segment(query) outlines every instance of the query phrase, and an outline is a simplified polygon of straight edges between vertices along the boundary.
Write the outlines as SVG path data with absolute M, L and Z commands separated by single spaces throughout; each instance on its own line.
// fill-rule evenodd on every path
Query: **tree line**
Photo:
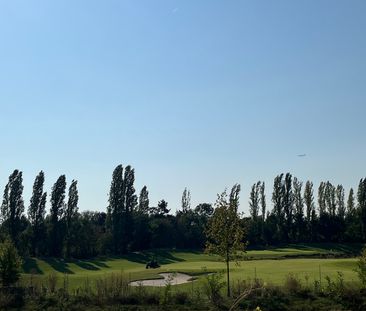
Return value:
M 45 175 L 43 170 L 36 176 L 30 201 L 27 207 L 23 199 L 23 177 L 21 171 L 16 170 L 11 174 L 5 187 L 1 207 L 0 240 L 10 239 L 22 256 L 40 256 L 85 258 L 101 255 L 120 255 L 128 252 L 154 248 L 204 248 L 206 241 L 206 227 L 214 212 L 214 206 L 209 203 L 201 203 L 195 207 L 191 207 L 191 195 L 188 189 L 183 190 L 181 208 L 173 215 L 164 199 L 160 200 L 156 206 L 150 205 L 148 188 L 144 186 L 138 194 L 135 188 L 135 170 L 130 166 L 118 165 L 113 171 L 107 210 L 103 212 L 89 211 L 80 212 L 78 208 L 79 195 L 76 180 L 72 180 L 67 188 L 66 175 L 61 175 L 54 184 L 49 195 L 44 190 Z M 283 243 L 314 242 L 366 242 L 366 178 L 360 180 L 357 191 L 350 189 L 346 199 L 345 188 L 341 185 L 334 185 L 329 182 L 321 182 L 316 191 L 311 181 L 303 182 L 288 173 L 275 176 L 271 200 L 272 204 L 271 210 L 267 210 L 267 201 L 264 182 L 259 181 L 252 186 L 249 196 L 250 216 L 241 215 L 240 224 L 250 245 L 271 245 Z

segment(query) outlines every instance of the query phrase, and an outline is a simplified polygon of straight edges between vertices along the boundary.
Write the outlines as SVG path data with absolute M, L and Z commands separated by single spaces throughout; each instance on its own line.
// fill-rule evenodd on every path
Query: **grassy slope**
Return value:
M 201 274 L 204 268 L 210 271 L 219 271 L 224 269 L 225 265 L 218 257 L 205 254 L 195 251 L 159 251 L 135 254 L 120 258 L 110 258 L 67 262 L 48 258 L 42 259 L 28 259 L 24 264 L 24 282 L 28 281 L 32 272 L 35 279 L 45 279 L 49 273 L 54 272 L 59 275 L 61 283 L 64 273 L 68 275 L 70 286 L 74 287 L 82 285 L 86 279 L 92 282 L 99 278 L 106 276 L 112 273 L 119 273 L 123 272 L 126 278 L 133 280 L 159 277 L 158 273 L 169 271 L 180 272 L 185 272 L 189 274 Z M 232 279 L 241 279 L 254 278 L 255 274 L 267 282 L 281 283 L 289 272 L 293 272 L 303 279 L 307 274 L 310 283 L 319 278 L 319 265 L 323 278 L 327 275 L 333 278 L 337 276 L 337 271 L 341 271 L 347 281 L 357 281 L 357 274 L 353 271 L 357 260 L 352 258 L 333 259 L 310 258 L 314 256 L 348 255 L 354 252 L 359 246 L 329 245 L 300 245 L 262 250 L 250 250 L 245 254 L 248 258 L 257 259 L 240 261 L 238 265 L 231 263 Z M 163 267 L 153 270 L 145 270 L 145 264 L 153 255 Z M 275 259 L 289 258 L 283 261 Z

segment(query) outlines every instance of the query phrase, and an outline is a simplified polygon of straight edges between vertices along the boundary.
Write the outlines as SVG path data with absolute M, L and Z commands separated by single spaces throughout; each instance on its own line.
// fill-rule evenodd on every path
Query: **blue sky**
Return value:
M 361 177 L 365 177 L 366 62 L 366 1 L 315 0 L 311 1 L 190 1 L 186 0 L 104 1 L 60 1 L 0 0 L 0 185 L 4 186 L 11 171 L 16 168 L 24 172 L 25 198 L 27 207 L 34 177 L 41 169 L 45 171 L 48 192 L 60 174 L 66 174 L 68 180 L 79 179 L 80 209 L 105 210 L 112 171 L 119 163 L 132 165 L 136 171 L 136 187 L 139 191 L 144 184 L 148 186 L 152 205 L 164 197 L 174 211 L 179 206 L 182 192 L 186 186 L 191 190 L 193 205 L 202 202 L 214 202 L 217 193 L 237 182 L 242 184 L 242 209 L 246 211 L 250 185 L 258 180 L 265 180 L 269 189 L 276 174 L 289 171 L 302 180 L 312 179 L 317 185 L 322 179 L 354 188 Z M 296 157 L 305 152 L 307 157 Z

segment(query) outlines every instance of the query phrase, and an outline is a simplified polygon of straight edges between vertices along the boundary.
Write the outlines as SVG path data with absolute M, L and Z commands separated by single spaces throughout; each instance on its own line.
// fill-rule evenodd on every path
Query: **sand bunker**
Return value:
M 168 285 L 166 284 L 176 285 L 188 283 L 193 281 L 191 276 L 181 273 L 160 273 L 162 274 L 158 274 L 164 278 L 162 279 L 157 279 L 145 280 L 135 281 L 130 283 L 131 286 L 151 286 L 162 287 Z

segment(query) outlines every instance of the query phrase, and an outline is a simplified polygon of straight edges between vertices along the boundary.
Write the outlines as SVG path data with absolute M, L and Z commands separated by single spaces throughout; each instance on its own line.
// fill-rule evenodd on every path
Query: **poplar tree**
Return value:
M 304 184 L 295 177 L 293 181 L 293 202 L 295 210 L 295 219 L 296 237 L 297 241 L 299 241 L 303 238 L 304 232 L 304 200 L 302 196 L 302 185 Z
M 65 211 L 64 215 L 65 223 L 66 234 L 65 235 L 66 253 L 66 257 L 69 258 L 71 253 L 71 249 L 72 239 L 75 232 L 75 224 L 77 220 L 78 212 L 78 202 L 79 198 L 77 186 L 77 182 L 76 180 L 72 180 L 68 193 L 68 200 Z
M 115 169 L 113 173 L 109 196 L 108 217 L 109 229 L 111 233 L 115 252 L 121 254 L 127 251 L 132 241 L 133 231 L 133 219 L 132 214 L 137 206 L 137 197 L 135 193 L 134 183 L 135 179 L 134 175 L 134 171 L 131 166 L 127 166 L 124 171 L 122 165 L 118 165 Z
M 50 222 L 49 234 L 50 242 L 50 255 L 56 257 L 60 257 L 62 253 L 64 238 L 64 228 L 62 220 L 64 214 L 65 208 L 65 203 L 66 179 L 65 175 L 61 175 L 53 186 L 51 196 Z
M 109 196 L 108 216 L 109 222 L 109 229 L 112 235 L 112 240 L 114 248 L 114 253 L 121 253 L 124 247 L 122 243 L 122 232 L 123 220 L 125 197 L 125 186 L 123 180 L 123 169 L 122 165 L 118 165 L 113 172 L 112 179 Z
M 311 181 L 307 181 L 305 185 L 304 194 L 304 203 L 306 207 L 306 216 L 307 228 L 310 241 L 311 240 L 313 239 L 313 227 L 315 219 L 315 206 L 314 199 L 313 184 Z
M 19 245 L 19 235 L 22 230 L 21 225 L 21 221 L 24 211 L 24 203 L 22 195 L 23 193 L 23 183 L 22 172 L 18 170 L 14 170 L 14 171 L 9 177 L 8 183 L 5 187 L 1 209 L 2 214 L 3 226 L 9 235 L 16 247 L 20 246 Z
M 45 228 L 45 220 L 47 193 L 43 192 L 45 176 L 42 170 L 36 177 L 33 185 L 33 189 L 32 196 L 30 200 L 30 204 L 28 210 L 28 219 L 30 223 L 31 227 L 31 252 L 33 256 L 38 256 L 41 248 L 44 248 L 45 236 L 46 231 Z
M 363 241 L 365 241 L 366 239 L 366 178 L 360 180 L 357 195 L 358 205 L 358 209 L 360 217 L 361 226 Z
M 144 186 L 141 190 L 139 197 L 138 212 L 142 213 L 143 214 L 148 214 L 149 210 L 149 193 L 146 186 Z
M 325 187 L 326 186 L 325 182 L 321 182 L 318 189 L 318 202 L 319 216 L 324 216 L 322 215 L 326 213 L 326 204 Z
M 347 201 L 347 214 L 349 215 L 353 215 L 355 210 L 355 204 L 354 191 L 352 187 L 349 192 L 349 195 Z
M 260 195 L 260 189 L 261 183 L 259 182 L 253 184 L 251 189 L 250 196 L 249 204 L 250 214 L 253 220 L 256 221 L 258 217 L 260 205 L 260 198 L 259 193 Z
M 188 212 L 191 208 L 191 196 L 190 191 L 185 188 L 182 195 L 182 201 L 181 199 L 182 205 L 182 209 L 183 213 L 184 213 Z
M 273 215 L 275 216 L 276 228 L 276 232 L 277 238 L 280 242 L 283 238 L 283 234 L 284 234 L 283 230 L 285 218 L 284 207 L 283 208 L 284 202 L 284 195 L 283 178 L 283 174 L 282 174 L 275 177 L 274 182 L 272 197 L 273 207 Z
M 291 240 L 293 228 L 292 229 L 293 219 L 293 202 L 292 181 L 292 175 L 288 172 L 285 177 L 285 178 L 283 186 L 284 187 L 283 194 L 283 206 L 286 219 L 285 229 L 285 233 L 288 241 L 290 241 Z
M 265 184 L 266 183 L 262 182 L 260 188 L 260 195 L 261 211 L 262 215 L 261 216 L 261 237 L 263 243 L 265 239 L 265 228 L 266 210 L 266 201 L 265 188 Z
M 265 188 L 265 184 L 266 183 L 262 182 L 260 188 L 260 198 L 261 206 L 262 218 L 262 222 L 264 223 L 266 215 L 266 201 Z
M 346 212 L 345 203 L 345 193 L 344 189 L 342 185 L 338 185 L 336 189 L 336 199 L 337 213 L 340 219 L 344 219 L 345 217 Z

